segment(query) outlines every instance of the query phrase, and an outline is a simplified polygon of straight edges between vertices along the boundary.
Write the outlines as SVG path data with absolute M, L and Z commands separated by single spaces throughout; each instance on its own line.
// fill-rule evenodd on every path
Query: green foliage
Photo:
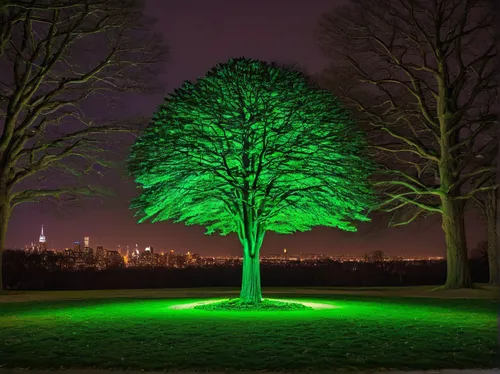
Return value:
M 244 225 L 251 225 L 252 232 L 269 230 L 284 234 L 309 230 L 315 226 L 337 227 L 344 230 L 355 231 L 354 221 L 368 221 L 366 214 L 372 203 L 372 195 L 368 180 L 372 167 L 364 154 L 365 140 L 346 110 L 342 109 L 337 99 L 315 85 L 302 73 L 259 61 L 244 59 L 235 59 L 216 66 L 197 82 L 186 82 L 163 102 L 154 114 L 151 124 L 133 145 L 128 166 L 142 192 L 133 202 L 132 206 L 140 217 L 140 222 L 150 219 L 154 222 L 168 220 L 206 226 L 208 233 L 219 232 L 223 235 L 236 232 L 241 236 Z
M 312 308 L 297 302 L 287 302 L 264 299 L 259 304 L 251 303 L 247 303 L 239 298 L 231 299 L 213 303 L 195 306 L 194 309 L 199 309 L 213 311 L 232 311 L 230 310 L 239 311 L 295 311 L 299 310 L 312 309 Z

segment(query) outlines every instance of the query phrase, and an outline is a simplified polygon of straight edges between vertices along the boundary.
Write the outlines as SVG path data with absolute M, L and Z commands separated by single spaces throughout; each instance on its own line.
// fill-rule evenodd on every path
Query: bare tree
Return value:
M 497 186 L 496 195 L 496 215 L 495 219 L 496 235 L 496 246 L 497 252 L 500 248 L 500 193 Z M 500 126 L 497 126 L 496 136 L 497 144 L 497 163 L 496 176 L 495 183 L 500 187 Z M 498 1 L 495 4 L 495 10 L 497 17 L 500 17 L 500 5 Z M 496 28 L 496 32 L 497 40 L 500 40 L 500 23 L 497 23 Z M 497 56 L 497 64 L 500 64 L 500 56 Z M 498 267 L 497 270 L 500 274 L 500 264 L 497 264 Z M 497 284 L 500 284 L 500 275 L 497 280 Z
M 495 212 L 496 214 L 495 220 L 496 238 L 496 252 L 498 256 L 498 252 L 500 248 L 500 194 L 499 187 L 497 187 L 496 192 Z M 497 186 L 500 186 L 500 127 L 497 131 L 497 163 L 496 178 L 495 182 Z M 498 262 L 498 258 L 497 256 L 497 277 L 496 284 L 500 284 L 500 269 L 500 265 Z
M 498 242 L 499 229 L 496 222 L 498 214 L 498 207 L 497 203 L 498 195 L 498 188 L 475 193 L 472 198 L 472 202 L 479 210 L 486 224 L 487 232 L 487 255 L 489 267 L 489 284 L 498 284 L 500 281 L 500 275 L 498 249 Z M 497 185 L 495 180 L 496 174 L 494 169 L 491 173 L 485 173 L 478 178 L 473 179 L 470 184 L 472 190 L 487 186 L 493 186 Z M 486 162 L 495 167 L 498 162 L 498 143 L 493 133 L 493 137 L 489 140 L 491 146 L 488 152 L 483 152 L 482 157 L 486 159 Z
M 498 233 L 496 225 L 497 207 L 496 203 L 497 199 L 497 190 L 491 190 L 484 193 L 478 194 L 474 197 L 475 205 L 479 208 L 484 220 L 485 220 L 487 229 L 487 255 L 489 267 L 489 284 L 498 284 L 500 279 L 499 272 L 499 267 L 498 260 L 499 262 L 497 242 Z
M 152 32 L 143 15 L 142 2 L 133 0 L 17 0 L 2 2 L 0 17 L 0 65 L 1 71 L 0 94 L 0 265 L 10 214 L 16 205 L 27 202 L 37 202 L 43 199 L 73 199 L 77 196 L 94 194 L 98 189 L 62 177 L 52 178 L 55 174 L 78 177 L 100 172 L 108 164 L 104 153 L 111 148 L 109 134 L 128 130 L 137 123 L 116 118 L 103 120 L 102 116 L 93 115 L 95 105 L 104 100 L 110 100 L 125 92 L 146 92 L 151 86 L 165 52 L 161 39 Z M 61 186 L 61 181 L 72 182 Z M 2 287 L 0 267 L 0 291 Z
M 471 287 L 464 224 L 464 202 L 479 193 L 494 189 L 495 185 L 482 186 L 469 190 L 463 188 L 470 180 L 493 172 L 493 165 L 479 163 L 484 144 L 483 133 L 498 124 L 495 109 L 498 91 L 499 69 L 495 64 L 497 57 L 497 41 L 493 31 L 496 24 L 496 16 L 487 0 L 351 0 L 351 5 L 322 16 L 319 28 L 319 42 L 325 54 L 333 60 L 326 76 L 334 83 L 335 93 L 356 110 L 361 123 L 372 130 L 372 141 L 377 158 L 386 168 L 386 172 L 379 175 L 378 185 L 384 198 L 381 209 L 393 214 L 392 225 L 406 224 L 434 213 L 441 215 L 447 250 L 447 278 L 444 288 Z M 472 170 L 471 161 L 476 167 Z

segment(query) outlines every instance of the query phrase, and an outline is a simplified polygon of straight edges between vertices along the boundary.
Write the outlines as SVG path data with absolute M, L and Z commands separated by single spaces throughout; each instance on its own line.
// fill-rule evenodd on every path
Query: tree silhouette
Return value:
M 370 129 L 370 141 L 377 161 L 386 166 L 387 172 L 377 175 L 377 187 L 383 197 L 380 209 L 393 215 L 392 225 L 406 225 L 420 218 L 435 214 L 440 215 L 447 248 L 447 277 L 444 288 L 471 287 L 464 223 L 464 204 L 478 193 L 494 189 L 495 185 L 487 185 L 468 190 L 464 187 L 473 179 L 494 173 L 495 169 L 491 164 L 478 162 L 484 150 L 483 134 L 499 123 L 497 102 L 500 71 L 497 61 L 496 16 L 488 0 L 352 0 L 348 6 L 323 15 L 319 26 L 318 37 L 325 55 L 331 59 L 331 67 L 324 75 L 333 80 L 332 90 L 355 114 L 361 125 Z
M 108 152 L 112 147 L 109 134 L 126 131 L 137 126 L 137 122 L 118 118 L 112 119 L 91 113 L 96 101 L 109 103 L 123 92 L 148 92 L 152 86 L 153 80 L 149 78 L 158 75 L 157 62 L 161 61 L 165 50 L 161 40 L 152 32 L 142 13 L 142 2 L 138 0 L 49 0 L 44 1 L 18 0 L 0 3 L 0 68 L 2 72 L 0 83 L 0 291 L 2 287 L 1 264 L 8 224 L 12 209 L 19 204 L 29 202 L 52 201 L 58 203 L 97 193 L 99 189 L 85 185 L 81 176 L 100 175 L 109 164 Z
M 478 192 L 471 198 L 474 205 L 479 211 L 486 225 L 487 241 L 487 256 L 489 267 L 489 284 L 499 284 L 500 280 L 498 237 L 500 233 L 500 229 L 497 225 L 498 209 L 497 200 L 498 202 L 498 188 Z M 483 153 L 481 162 L 490 164 L 496 168 L 498 163 L 498 143 L 493 133 L 489 143 L 491 145 L 487 151 Z M 494 169 L 490 174 L 484 174 L 479 177 L 472 180 L 469 188 L 473 190 L 483 187 L 499 186 L 495 178 L 497 177 Z
M 385 258 L 385 254 L 384 251 L 380 250 L 374 250 L 376 251 L 372 251 L 370 254 L 371 261 L 376 262 L 383 262 Z
M 302 73 L 263 62 L 246 59 L 233 59 L 215 67 L 194 83 L 186 82 L 160 105 L 146 131 L 133 145 L 128 166 L 140 189 L 140 195 L 131 205 L 140 217 L 140 222 L 150 219 L 154 222 L 167 220 L 205 226 L 208 234 L 218 232 L 222 235 L 236 233 L 243 247 L 243 273 L 240 297 L 244 302 L 259 303 L 262 298 L 261 291 L 259 253 L 266 231 L 284 234 L 309 230 L 316 226 L 334 227 L 354 232 L 353 221 L 367 221 L 366 213 L 372 201 L 368 179 L 372 167 L 364 155 L 365 139 L 348 114 L 330 93 L 317 87 Z

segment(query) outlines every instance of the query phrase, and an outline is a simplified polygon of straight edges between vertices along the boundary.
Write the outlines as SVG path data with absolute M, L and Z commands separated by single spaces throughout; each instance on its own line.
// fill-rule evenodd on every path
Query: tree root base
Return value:
M 470 289 L 482 289 L 473 283 L 470 287 L 463 287 L 457 288 L 445 285 L 444 285 L 431 289 L 431 291 L 440 291 L 451 290 Z
M 274 300 L 264 299 L 259 303 L 249 303 L 237 298 L 213 303 L 195 306 L 194 309 L 199 309 L 215 311 L 292 311 L 312 309 L 311 307 L 302 304 L 298 302 L 287 302 Z

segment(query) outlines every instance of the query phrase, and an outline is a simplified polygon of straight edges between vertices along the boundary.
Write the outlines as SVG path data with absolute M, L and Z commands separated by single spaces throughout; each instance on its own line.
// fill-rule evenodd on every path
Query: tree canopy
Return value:
M 309 230 L 315 226 L 327 226 L 355 232 L 354 221 L 368 221 L 367 212 L 372 202 L 372 197 L 369 179 L 372 167 L 365 155 L 364 135 L 332 94 L 320 88 L 301 72 L 260 61 L 241 58 L 217 65 L 202 78 L 194 82 L 186 82 L 165 99 L 154 114 L 149 126 L 133 145 L 129 162 L 129 168 L 142 193 L 132 203 L 131 207 L 136 210 L 141 222 L 146 220 L 183 222 L 188 225 L 201 225 L 207 228 L 207 234 L 218 232 L 223 235 L 235 232 L 241 238 L 245 236 L 245 230 L 262 233 L 268 230 L 284 234 Z

